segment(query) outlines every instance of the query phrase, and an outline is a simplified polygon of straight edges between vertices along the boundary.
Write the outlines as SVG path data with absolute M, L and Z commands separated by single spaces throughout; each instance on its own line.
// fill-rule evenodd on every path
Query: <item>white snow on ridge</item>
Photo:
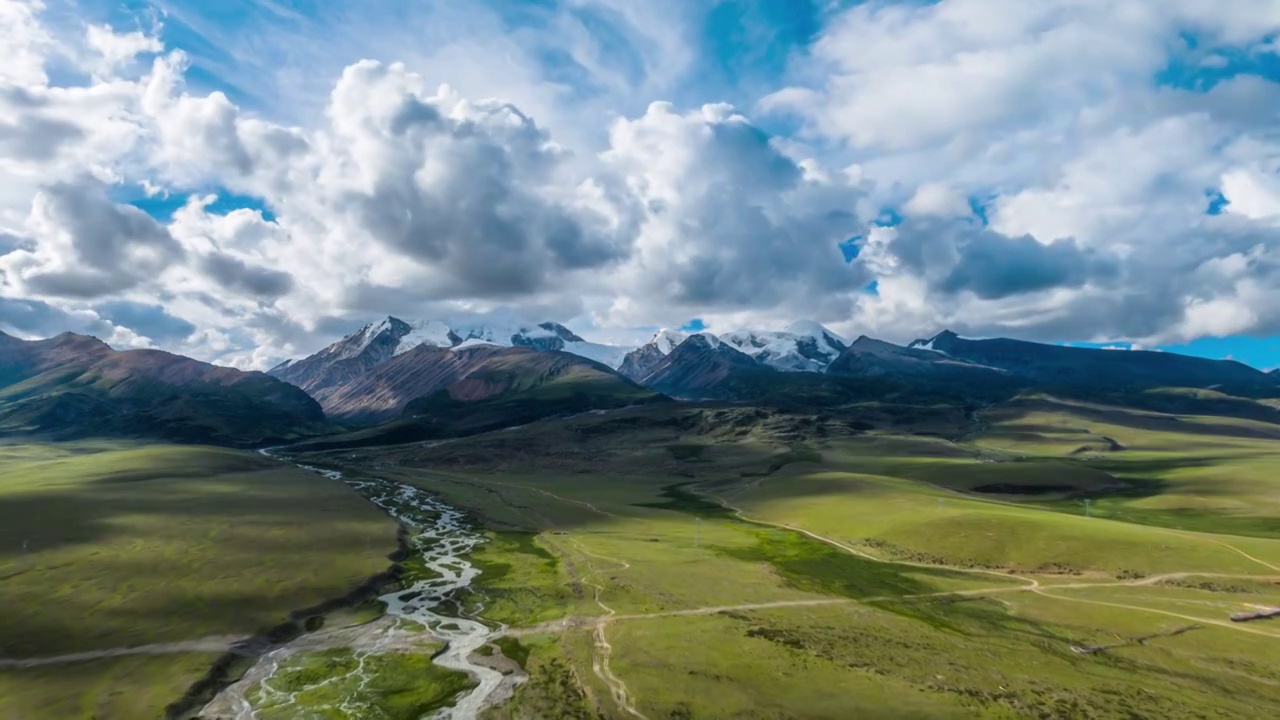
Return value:
M 797 321 L 788 325 L 784 330 L 784 332 L 803 337 L 809 337 L 821 340 L 824 336 L 828 336 L 847 346 L 851 343 L 845 338 L 819 323 L 812 321 Z
M 524 324 L 498 320 L 494 322 L 459 324 L 453 327 L 455 333 L 464 340 L 471 339 L 478 339 L 505 346 L 511 346 L 513 336 L 522 336 L 533 339 L 556 337 L 555 332 L 543 328 L 536 324 Z
M 632 348 L 587 342 L 566 342 L 564 351 L 598 362 L 616 370 L 621 364 Z
M 500 344 L 479 338 L 470 338 L 451 348 L 451 350 L 456 351 L 474 347 L 480 347 L 487 346 L 500 347 Z
M 394 355 L 400 355 L 422 345 L 444 348 L 452 347 L 453 343 L 449 336 L 452 329 L 442 322 L 434 320 L 422 322 L 410 323 L 412 330 L 400 340 Z
M 658 331 L 651 342 L 662 355 L 667 355 L 676 347 L 685 341 L 690 335 L 680 331 L 665 328 Z
M 789 371 L 822 372 L 840 353 L 842 349 L 831 341 L 844 342 L 840 337 L 817 323 L 800 322 L 793 324 L 785 331 L 767 331 L 739 330 L 722 336 L 723 340 L 740 351 L 776 368 Z M 811 344 L 804 353 L 801 349 L 802 343 Z
M 405 321 L 412 328 L 399 342 L 394 354 L 401 355 L 423 345 L 456 350 L 485 345 L 507 347 L 517 344 L 513 338 L 532 340 L 549 340 L 559 337 L 556 330 L 505 318 L 488 318 L 484 321 L 453 324 L 438 320 Z M 634 348 L 581 341 L 564 341 L 562 350 L 618 369 L 627 353 Z M 358 341 L 350 355 L 354 356 L 365 349 L 378 334 L 391 327 L 391 318 L 365 327 L 353 335 Z M 460 343 L 455 346 L 454 339 L 461 339 Z
M 341 354 L 341 359 L 356 357 L 367 349 L 380 334 L 391 327 L 391 318 L 387 318 L 377 323 L 367 325 L 359 330 L 354 336 L 358 338 L 358 342 Z
M 692 333 L 668 329 L 659 330 L 647 344 L 665 356 L 691 337 L 702 336 L 713 348 L 723 343 L 778 369 L 793 371 L 821 372 L 836 358 L 848 343 L 841 336 L 815 322 L 804 321 L 791 324 L 786 331 L 763 331 L 742 329 L 722 334 L 703 332 Z
M 566 330 L 550 323 L 548 328 L 507 313 L 499 313 L 459 322 L 435 320 L 406 321 L 410 328 L 395 347 L 394 355 L 401 355 L 421 346 L 458 349 L 486 345 L 505 347 L 528 344 L 543 348 L 559 348 L 617 370 L 634 347 L 570 340 Z M 822 372 L 839 354 L 847 340 L 817 322 L 797 321 L 788 325 L 785 330 L 760 330 L 741 329 L 721 334 L 685 331 L 665 328 L 658 331 L 646 345 L 665 356 L 694 335 L 704 337 L 712 348 L 723 343 L 780 370 Z M 399 324 L 398 320 L 389 317 L 379 322 L 367 325 L 346 338 L 343 357 L 353 357 L 363 352 L 382 333 Z

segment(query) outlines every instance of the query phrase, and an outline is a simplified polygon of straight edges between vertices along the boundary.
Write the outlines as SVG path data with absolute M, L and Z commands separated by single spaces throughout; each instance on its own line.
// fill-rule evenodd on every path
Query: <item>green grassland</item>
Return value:
M 362 449 L 319 457 L 326 462 L 366 468 L 429 488 L 493 529 L 493 539 L 473 556 L 485 570 L 473 591 L 492 603 L 493 620 L 508 623 L 529 681 L 488 717 L 801 718 L 890 717 L 1041 718 L 1262 718 L 1280 713 L 1280 628 L 1271 623 L 1231 623 L 1230 612 L 1280 604 L 1280 535 L 1270 533 L 1280 448 L 1267 424 L 1047 403 L 1054 415 L 1037 416 L 1021 399 L 945 429 L 934 415 L 871 409 L 862 428 L 846 418 L 729 408 L 651 407 L 531 425 L 453 442 Z
M 474 686 L 474 682 L 464 673 L 447 670 L 432 664 L 430 654 L 389 653 L 362 656 L 347 649 L 334 649 L 291 658 L 283 664 L 269 682 L 259 684 L 252 693 L 256 716 L 262 720 L 295 720 L 301 717 L 329 720 L 418 720 L 445 706 L 458 694 Z
M 0 658 L 30 658 L 145 645 L 248 636 L 282 622 L 288 613 L 341 595 L 390 565 L 387 556 L 395 547 L 395 524 L 346 486 L 251 453 L 200 447 L 107 444 L 17 445 L 0 445 L 0 620 Z M 0 668 L 0 718 L 154 718 L 209 669 L 211 655 L 134 656 L 20 670 Z M 349 620 L 368 620 L 357 611 Z
M 838 414 L 663 403 L 536 423 L 468 438 L 332 449 L 304 456 L 312 464 L 417 484 L 466 511 L 489 537 L 469 558 L 482 573 L 461 604 L 509 628 L 485 653 L 503 652 L 529 675 L 509 701 L 484 713 L 488 720 L 667 718 L 1259 718 L 1280 716 L 1280 621 L 1231 623 L 1230 614 L 1280 603 L 1280 426 L 1238 417 L 1169 414 L 1030 396 L 978 410 L 870 403 Z M 393 533 L 388 521 L 341 486 L 240 453 L 201 449 L 0 447 L 7 486 L 0 486 L 0 516 L 32 538 L 27 555 L 0 524 L 4 568 L 0 599 L 20 613 L 3 621 L 5 642 L 67 651 L 249 631 L 320 591 L 383 568 Z M 360 657 L 339 649 L 296 657 L 254 698 L 263 718 L 350 716 L 354 702 L 369 717 L 421 717 L 466 687 L 466 678 L 442 671 L 424 655 Z M 69 692 L 65 672 L 83 672 L 115 688 L 138 677 L 145 689 L 175 687 L 178 670 L 138 657 L 0 673 L 0 711 L 29 709 L 44 694 Z M 34 508 L 69 519 L 61 535 L 43 535 Z M 63 716 L 74 717 L 94 696 L 88 690 L 65 700 Z M 347 623 L 371 619 L 376 607 L 347 612 Z M 200 656 L 173 655 L 175 669 Z M 65 615 L 48 597 L 71 600 Z
M 212 653 L 182 653 L 153 656 L 133 656 L 17 670 L 11 669 L 0 670 L 0 717 L 28 720 L 82 720 L 160 718 L 164 707 L 183 695 L 192 681 L 204 674 L 217 657 Z

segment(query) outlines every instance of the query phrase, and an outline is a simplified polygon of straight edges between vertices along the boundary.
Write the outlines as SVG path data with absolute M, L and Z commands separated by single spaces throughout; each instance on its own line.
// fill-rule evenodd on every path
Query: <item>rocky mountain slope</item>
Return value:
M 996 382 L 1010 378 L 1010 374 L 1003 370 L 951 357 L 941 353 L 915 347 L 905 347 L 863 336 L 849 346 L 828 368 L 830 374 L 860 377 L 891 377 L 916 382 Z
M 449 325 L 437 320 L 410 323 L 394 317 L 389 317 L 379 322 L 367 325 L 316 353 L 303 359 L 282 363 L 267 372 L 273 376 L 299 386 L 328 407 L 330 397 L 382 364 L 420 349 L 467 349 L 478 346 L 503 347 L 522 347 L 545 351 L 565 351 L 615 367 L 621 362 L 627 349 L 587 342 L 560 324 L 548 322 L 536 325 L 501 323 Z
M 650 391 L 620 376 L 606 366 L 570 353 L 522 346 L 506 347 L 484 343 L 464 344 L 451 348 L 443 348 L 420 344 L 342 383 L 324 388 L 317 396 L 330 417 L 346 422 L 365 424 L 381 422 L 399 417 L 411 401 L 443 391 L 459 402 L 475 402 L 518 391 L 522 392 L 570 377 L 591 378 L 600 386 L 613 383 L 617 392 L 600 394 L 604 396 L 635 394 L 652 395 Z
M 448 350 L 420 347 L 372 371 L 363 387 L 353 388 L 341 397 L 352 403 L 334 411 L 345 419 L 376 426 L 306 443 L 306 449 L 332 449 L 415 442 L 473 434 L 529 423 L 548 417 L 573 415 L 667 401 L 666 397 L 626 379 L 604 365 L 561 351 L 541 351 L 526 347 L 504 348 L 484 346 Z M 371 398 L 368 407 L 359 405 L 360 397 Z M 434 361 L 439 364 L 420 373 Z
M 690 399 L 738 399 L 740 388 L 758 378 L 779 372 L 710 334 L 700 333 L 688 336 L 655 364 L 643 379 L 643 385 L 672 397 Z
M 327 430 L 321 406 L 299 388 L 264 374 L 216 366 L 157 350 L 116 351 L 96 338 L 66 333 L 47 340 L 25 341 L 0 333 L 0 435 L 40 434 L 63 439 L 92 436 L 151 437 L 175 441 L 246 445 L 290 439 Z

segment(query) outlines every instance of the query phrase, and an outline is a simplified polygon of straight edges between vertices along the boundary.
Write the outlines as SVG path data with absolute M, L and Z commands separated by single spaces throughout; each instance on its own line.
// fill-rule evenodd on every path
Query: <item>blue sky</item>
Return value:
M 1228 3 L 1208 14 L 1199 0 L 1137 0 L 1123 16 L 1104 0 L 867 0 L 482 0 L 470 3 L 324 0 L 74 0 L 0 0 L 28 10 L 31 20 L 10 40 L 16 55 L 0 79 L 56 104 L 2 107 L 31 138 L 0 146 L 9 168 L 0 202 L 0 298 L 31 316 L 92 329 L 123 343 L 157 343 L 201 357 L 256 367 L 323 343 L 336 332 L 381 314 L 439 317 L 509 308 L 565 322 L 585 336 L 632 342 L 659 327 L 781 327 L 796 319 L 815 319 L 848 336 L 866 335 L 902 342 L 950 328 L 962 334 L 1105 346 L 1132 344 L 1275 367 L 1280 358 L 1280 147 L 1272 120 L 1280 99 L 1280 22 L 1260 4 Z M 154 248 L 139 248 L 59 214 L 89 201 L 131 205 L 155 219 Z M 68 285 L 70 252 L 95 261 L 93 287 Z M 176 214 L 193 197 L 213 194 L 212 203 Z M 122 248 L 114 265 L 94 245 Z M 415 135 L 388 130 L 411 116 Z M 102 207 L 94 217 L 129 217 Z
M 1075 347 L 1113 348 L 1155 350 L 1220 360 L 1234 360 L 1264 370 L 1269 370 L 1280 367 L 1280 337 L 1257 338 L 1241 336 L 1222 338 L 1204 338 L 1185 343 L 1149 347 L 1122 342 L 1112 343 L 1067 343 Z

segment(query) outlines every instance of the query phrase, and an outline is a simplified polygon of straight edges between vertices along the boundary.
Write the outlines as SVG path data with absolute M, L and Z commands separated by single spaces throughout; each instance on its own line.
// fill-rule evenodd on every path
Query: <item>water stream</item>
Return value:
M 344 478 L 342 472 L 298 465 L 304 469 L 344 482 L 396 519 L 411 533 L 411 549 L 436 576 L 414 582 L 411 586 L 380 597 L 387 616 L 401 621 L 375 631 L 383 635 L 370 639 L 369 650 L 358 654 L 361 666 L 353 673 L 359 677 L 362 689 L 370 679 L 364 674 L 364 658 L 385 650 L 412 622 L 426 628 L 425 632 L 448 646 L 432 661 L 439 666 L 466 673 L 478 684 L 450 706 L 428 716 L 429 720 L 474 720 L 503 681 L 502 672 L 471 662 L 472 653 L 506 630 L 505 626 L 491 628 L 474 618 L 482 607 L 468 613 L 457 601 L 457 597 L 481 572 L 464 557 L 486 538 L 466 523 L 464 514 L 417 487 L 382 479 L 358 480 Z M 265 655 L 238 687 L 227 688 L 237 696 L 232 699 L 237 720 L 253 720 L 256 716 L 247 696 L 251 678 L 261 683 L 260 692 L 275 705 L 292 703 L 296 698 L 272 689 L 270 681 L 284 658 L 292 654 L 290 644 Z M 446 606 L 457 611 L 447 615 Z

